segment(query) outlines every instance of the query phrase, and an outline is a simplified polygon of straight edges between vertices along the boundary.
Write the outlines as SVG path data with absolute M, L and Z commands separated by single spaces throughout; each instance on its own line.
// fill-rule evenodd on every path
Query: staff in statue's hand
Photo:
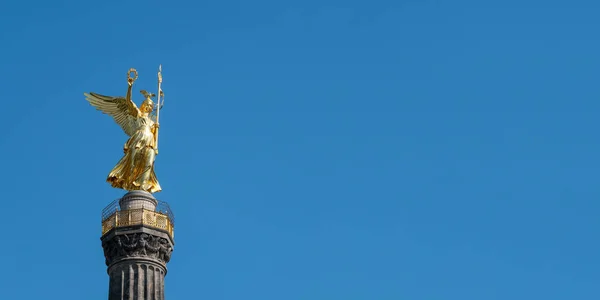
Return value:
M 158 82 L 158 90 L 157 88 L 158 94 L 157 100 L 156 117 L 156 124 L 160 123 L 159 122 L 160 110 L 162 107 L 161 101 L 160 100 L 163 95 L 164 97 L 164 94 L 161 88 L 162 80 L 162 65 L 159 65 L 159 69 L 157 74 Z M 155 144 L 156 154 L 158 154 L 158 128 L 157 126 L 155 133 Z M 163 101 L 164 103 L 164 98 Z

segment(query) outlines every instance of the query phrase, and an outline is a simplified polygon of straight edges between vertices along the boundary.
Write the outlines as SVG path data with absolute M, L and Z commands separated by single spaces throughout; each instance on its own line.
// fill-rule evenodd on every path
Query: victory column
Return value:
M 108 300 L 164 300 L 164 278 L 167 272 L 166 264 L 169 262 L 174 245 L 173 235 L 174 217 L 167 203 L 157 200 L 152 194 L 162 190 L 154 170 L 154 164 L 158 151 L 159 112 L 164 103 L 164 95 L 161 88 L 162 80 L 162 71 L 159 66 L 158 77 L 158 95 L 141 90 L 145 98 L 139 109 L 131 98 L 133 85 L 138 77 L 137 71 L 132 68 L 127 74 L 128 89 L 125 97 L 112 97 L 90 92 L 84 94 L 88 102 L 98 110 L 111 116 L 129 137 L 123 148 L 124 154 L 108 175 L 107 180 L 113 187 L 128 191 L 123 197 L 112 202 L 102 212 L 102 234 L 101 238 L 109 280 Z M 151 99 L 157 95 L 157 104 Z M 159 102 L 163 96 L 163 103 Z

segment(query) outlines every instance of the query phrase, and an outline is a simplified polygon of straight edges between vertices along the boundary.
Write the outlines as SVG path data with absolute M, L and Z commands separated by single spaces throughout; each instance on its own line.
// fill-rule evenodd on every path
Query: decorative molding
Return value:
M 153 211 L 141 208 L 133 209 L 128 210 L 116 211 L 111 215 L 102 220 L 102 235 L 106 234 L 111 230 L 115 228 L 139 225 L 146 225 L 150 227 L 167 231 L 173 238 L 174 234 L 174 229 L 172 221 L 168 216 L 168 215 Z
M 126 234 L 116 235 L 110 239 L 102 241 L 106 265 L 108 266 L 114 262 L 127 258 L 137 258 L 152 259 L 164 264 L 169 263 L 173 247 L 170 242 L 170 241 L 165 238 L 146 233 L 132 233 Z

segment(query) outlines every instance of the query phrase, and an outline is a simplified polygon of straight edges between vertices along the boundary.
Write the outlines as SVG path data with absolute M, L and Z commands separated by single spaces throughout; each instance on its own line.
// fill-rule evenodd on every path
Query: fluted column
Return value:
M 154 263 L 145 262 L 133 263 L 125 262 L 113 265 L 108 272 L 110 277 L 109 290 L 109 300 L 136 300 L 140 299 L 149 300 L 164 300 L 164 283 L 165 269 L 161 266 Z
M 172 227 L 159 228 L 157 224 L 144 219 L 144 210 L 154 210 L 158 202 L 150 193 L 136 191 L 127 193 L 119 202 L 121 213 L 130 209 L 131 213 L 123 214 L 129 216 L 127 222 L 116 222 L 114 227 L 104 234 L 101 238 L 109 277 L 109 300 L 164 300 L 164 281 L 167 271 L 166 265 L 170 260 L 174 244 L 172 234 Z M 133 211 L 141 212 L 138 216 Z M 139 216 L 140 223 L 136 221 Z

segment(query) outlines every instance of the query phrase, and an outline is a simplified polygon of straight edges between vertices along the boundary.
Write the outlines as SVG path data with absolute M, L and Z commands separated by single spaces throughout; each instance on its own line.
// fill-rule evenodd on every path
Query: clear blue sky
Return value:
M 104 183 L 107 174 L 120 157 L 126 137 L 113 120 L 90 107 L 81 94 L 91 91 L 114 96 L 126 93 L 126 71 L 133 66 L 140 71 L 134 94 L 141 103 L 140 89 L 155 90 L 156 67 L 163 64 L 166 103 L 161 115 L 161 149 L 155 168 L 164 191 L 155 196 L 170 203 L 177 217 L 175 249 L 166 280 L 166 299 L 325 300 L 464 300 L 599 299 L 600 263 L 600 191 L 598 183 L 600 168 L 600 80 L 599 3 L 595 1 L 429 1 L 87 1 L 12 1 L 0 3 L 0 99 L 2 106 L 0 145 L 3 238 L 0 284 L 4 299 L 107 299 L 108 279 L 99 237 L 101 208 L 124 193 Z

